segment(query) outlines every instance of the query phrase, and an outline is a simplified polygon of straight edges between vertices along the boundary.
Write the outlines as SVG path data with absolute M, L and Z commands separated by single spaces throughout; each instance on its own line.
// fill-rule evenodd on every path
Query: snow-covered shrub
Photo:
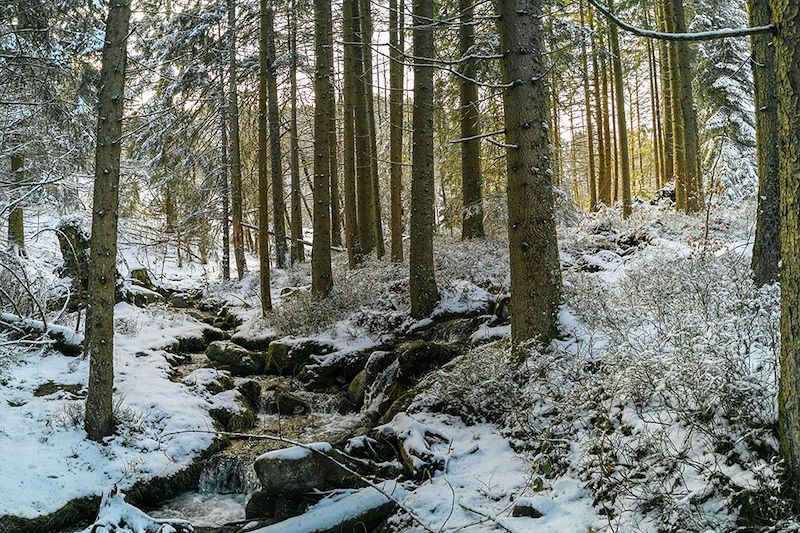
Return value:
M 569 304 L 578 313 L 577 341 L 557 349 L 565 359 L 595 360 L 593 376 L 575 394 L 587 402 L 558 402 L 560 416 L 574 421 L 581 454 L 573 465 L 603 506 L 612 526 L 645 529 L 657 523 L 665 531 L 722 531 L 740 525 L 756 525 L 783 506 L 776 495 L 780 488 L 775 431 L 776 360 L 779 343 L 779 295 L 777 287 L 755 288 L 750 279 L 748 262 L 736 254 L 702 255 L 689 259 L 653 259 L 623 279 L 615 291 L 587 274 L 570 279 Z

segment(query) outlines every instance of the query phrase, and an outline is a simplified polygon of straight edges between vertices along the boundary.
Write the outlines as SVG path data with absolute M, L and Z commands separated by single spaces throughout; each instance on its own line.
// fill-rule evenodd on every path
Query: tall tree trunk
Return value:
M 664 180 L 663 163 L 663 147 L 661 143 L 662 137 L 661 133 L 662 127 L 659 102 L 660 102 L 657 72 L 657 67 L 654 49 L 653 42 L 647 39 L 648 57 L 648 70 L 650 94 L 650 103 L 652 124 L 653 160 L 653 166 L 655 174 L 655 189 L 661 189 Z
M 361 247 L 358 220 L 356 185 L 355 138 L 355 127 L 354 118 L 355 100 L 354 57 L 353 6 L 354 0 L 343 0 L 342 6 L 343 50 L 343 154 L 344 198 L 345 240 L 348 252 L 348 262 L 351 269 L 356 267 L 357 263 L 361 261 L 363 253 Z
M 752 266 L 755 284 L 761 285 L 778 280 L 780 257 L 779 235 L 780 217 L 780 189 L 778 147 L 775 141 L 778 137 L 777 96 L 777 82 L 775 72 L 775 55 L 771 35 L 756 35 L 751 37 L 752 65 L 755 90 L 754 101 L 756 112 L 756 135 L 757 165 L 759 181 L 757 221 L 752 259 Z M 750 26 L 768 25 L 771 21 L 771 12 L 768 0 L 748 0 Z
M 607 61 L 605 57 L 601 57 L 600 61 L 601 65 L 601 98 L 602 96 L 603 131 L 605 155 L 605 182 L 600 185 L 600 198 L 604 205 L 609 206 L 613 206 L 613 189 L 614 175 L 612 172 L 612 167 L 614 159 L 612 148 L 614 143 L 611 133 L 611 118 L 608 94 L 609 90 Z M 603 48 L 603 52 L 605 52 L 605 45 L 601 41 Z
M 271 0 L 260 0 L 259 74 L 258 112 L 258 235 L 260 293 L 262 314 L 266 315 L 272 308 L 270 285 L 269 243 L 269 217 L 268 194 L 269 180 L 267 172 L 267 150 L 268 80 L 270 68 L 269 51 L 269 40 L 271 36 L 272 16 Z
M 409 254 L 411 311 L 411 316 L 418 319 L 429 315 L 434 309 L 439 299 L 435 276 L 433 256 L 434 206 L 435 191 L 433 138 L 434 96 L 433 77 L 434 71 L 429 58 L 433 58 L 433 26 L 430 22 L 434 15 L 433 0 L 413 0 L 413 54 L 415 58 L 414 75 L 414 99 L 412 127 L 412 172 L 410 230 L 411 237 Z
M 235 0 L 227 0 L 229 60 L 229 109 L 228 113 L 229 119 L 231 198 L 233 221 L 233 244 L 238 278 L 242 279 L 247 271 L 244 246 L 243 223 L 243 208 L 242 171 L 239 132 L 238 86 L 236 60 L 236 23 Z
M 96 139 L 95 168 L 88 304 L 90 311 L 86 324 L 86 348 L 90 362 L 88 389 L 85 412 L 85 429 L 89 439 L 99 442 L 114 431 L 113 396 L 114 309 L 116 290 L 116 271 L 120 168 L 125 78 L 127 58 L 127 38 L 129 31 L 131 4 L 129 0 L 116 0 L 110 3 L 103 51 L 98 100 L 98 121 Z
M 672 106 L 671 80 L 669 62 L 671 45 L 664 41 L 658 41 L 659 55 L 659 74 L 661 82 L 661 114 L 663 118 L 662 157 L 662 188 L 675 179 L 674 156 L 675 151 L 674 142 Z M 664 13 L 664 0 L 658 0 L 656 4 L 656 17 L 658 22 L 657 26 L 660 31 L 667 31 L 666 17 Z
M 800 500 L 800 316 L 798 310 L 800 303 L 800 219 L 797 215 L 797 207 L 800 203 L 800 92 L 800 12 L 800 4 L 783 0 L 771 0 L 772 20 L 777 22 L 778 31 L 774 38 L 775 54 L 775 70 L 777 74 L 779 163 L 781 219 L 781 333 L 779 390 L 778 397 L 780 444 L 796 500 Z
M 288 255 L 284 217 L 285 207 L 285 190 L 283 176 L 279 123 L 279 109 L 277 85 L 277 75 L 273 66 L 276 58 L 274 34 L 274 12 L 271 0 L 267 3 L 266 22 L 266 59 L 267 63 L 268 115 L 272 196 L 273 230 L 275 242 L 276 264 L 277 268 L 285 268 L 287 263 Z
M 24 220 L 24 215 L 23 208 L 18 199 L 13 199 L 14 204 L 9 213 L 8 218 L 8 248 L 14 255 L 25 255 Z M 24 177 L 24 159 L 22 155 L 14 153 L 11 157 L 11 167 L 12 181 L 17 182 L 23 181 Z
M 681 70 L 678 65 L 678 44 L 674 42 L 669 42 L 668 49 L 670 108 L 673 139 L 673 170 L 675 185 L 676 209 L 681 210 L 686 210 L 686 147 L 685 143 L 683 107 L 680 103 L 682 87 L 680 80 Z M 664 27 L 667 32 L 677 32 L 673 13 L 674 9 L 673 0 L 662 0 L 662 10 L 664 18 Z
M 677 45 L 677 67 L 680 72 L 679 79 L 680 84 L 679 103 L 683 120 L 683 143 L 685 147 L 685 186 L 686 196 L 685 205 L 687 212 L 696 212 L 702 207 L 703 201 L 699 149 L 699 139 L 697 119 L 693 96 L 690 52 L 688 43 L 680 41 Z M 675 32 L 686 32 L 686 25 L 683 4 L 683 0 L 673 0 L 673 13 L 675 24 Z
M 372 211 L 371 219 L 373 227 L 373 241 L 377 256 L 380 260 L 385 254 L 385 248 L 383 238 L 382 213 L 378 171 L 377 138 L 374 99 L 372 50 L 373 30 L 371 7 L 371 0 L 360 0 L 362 57 L 363 61 L 363 78 L 366 109 L 366 120 L 368 128 L 369 156 Z
M 220 60 L 219 75 L 220 79 L 219 84 L 220 143 L 220 153 L 221 157 L 220 168 L 221 209 L 222 213 L 222 280 L 227 282 L 230 278 L 230 231 L 229 224 L 230 208 L 229 204 L 230 192 L 228 176 L 229 168 L 227 127 L 228 126 L 227 109 L 228 105 L 226 101 L 225 91 L 224 68 Z
M 329 158 L 330 162 L 330 192 L 331 214 L 331 245 L 340 247 L 342 245 L 341 234 L 341 206 L 339 180 L 339 175 L 337 127 L 336 122 L 337 111 L 335 91 L 334 72 L 332 69 L 331 74 L 331 87 L 332 92 L 329 100 L 330 110 L 330 154 Z
M 475 59 L 462 60 L 462 72 L 463 78 L 459 78 L 460 84 L 460 115 L 461 137 L 462 203 L 462 236 L 464 240 L 484 237 L 482 196 L 481 155 L 481 141 L 478 137 L 481 132 L 478 85 L 474 80 L 477 74 L 477 63 Z M 459 29 L 460 33 L 460 51 L 462 58 L 475 53 L 474 4 L 474 0 L 459 0 L 461 25 Z
M 560 304 L 562 286 L 554 214 L 554 197 L 549 175 L 547 97 L 541 38 L 541 0 L 527 0 L 520 2 L 496 1 L 500 17 L 501 50 L 505 51 L 503 61 L 504 81 L 512 85 L 504 91 L 504 109 L 507 152 L 509 248 L 511 273 L 511 339 L 516 343 L 534 339 L 545 342 L 557 333 L 556 313 Z
M 291 238 L 290 255 L 291 262 L 305 261 L 305 250 L 303 242 L 301 193 L 300 178 L 299 145 L 297 115 L 297 45 L 296 41 L 297 31 L 297 18 L 295 0 L 291 1 L 290 46 L 291 60 L 290 69 L 290 140 L 291 192 L 290 205 L 291 209 L 290 224 L 290 234 Z
M 598 57 L 599 48 L 597 42 L 597 38 L 594 28 L 594 16 L 590 11 L 589 16 L 590 29 L 592 37 L 592 62 L 595 108 L 595 112 L 597 124 L 598 164 L 598 177 L 596 185 L 597 191 L 595 209 L 599 203 L 605 203 L 605 192 L 608 187 L 608 176 L 606 172 L 606 156 L 604 128 L 604 120 L 601 96 L 600 71 L 598 64 Z
M 621 192 L 623 208 L 623 217 L 628 218 L 631 214 L 631 175 L 629 158 L 628 137 L 626 119 L 623 77 L 621 57 L 617 26 L 609 23 L 609 29 L 612 53 L 612 61 L 615 91 L 617 122 L 617 129 L 619 140 L 619 162 L 621 178 Z M 609 4 L 613 10 L 613 3 Z
M 590 210 L 593 211 L 597 209 L 597 191 L 596 174 L 594 152 L 594 134 L 592 121 L 591 98 L 589 79 L 589 74 L 588 57 L 586 43 L 586 35 L 581 36 L 581 56 L 583 72 L 583 80 L 584 100 L 586 124 L 588 162 L 588 182 L 589 202 Z M 580 20 L 581 28 L 584 29 L 585 19 L 585 5 L 583 0 L 580 0 Z
M 390 158 L 391 162 L 390 171 L 390 187 L 391 199 L 390 203 L 391 225 L 391 261 L 396 262 L 403 262 L 403 217 L 402 204 L 403 172 L 403 130 L 404 108 L 404 67 L 403 63 L 404 45 L 404 0 L 390 0 L 389 27 L 390 49 Z
M 314 163 L 314 185 L 313 189 L 314 207 L 313 219 L 314 241 L 311 260 L 312 276 L 312 294 L 316 297 L 324 297 L 331 291 L 333 284 L 331 264 L 330 219 L 330 188 L 329 173 L 331 168 L 330 157 L 331 152 L 329 144 L 331 140 L 331 105 L 329 101 L 333 95 L 332 75 L 333 71 L 333 47 L 331 13 L 331 3 L 327 0 L 315 0 L 314 7 L 316 25 L 315 30 L 315 55 L 316 59 L 314 85 L 315 94 L 314 145 L 315 156 Z
M 360 14 L 360 0 L 353 0 L 352 5 L 353 37 L 355 42 L 360 44 L 353 47 L 353 82 L 355 96 L 354 107 L 355 135 L 356 169 L 356 185 L 358 201 L 357 211 L 358 217 L 359 241 L 364 255 L 369 255 L 374 248 L 375 223 L 374 219 L 375 211 L 373 196 L 370 131 L 366 89 L 364 52 L 362 28 L 362 18 Z

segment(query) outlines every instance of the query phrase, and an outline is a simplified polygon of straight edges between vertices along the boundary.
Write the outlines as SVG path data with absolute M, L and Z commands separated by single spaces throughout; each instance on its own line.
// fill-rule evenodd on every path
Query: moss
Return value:
M 73 395 L 78 395 L 83 388 L 83 385 L 79 384 L 64 384 L 56 383 L 52 381 L 48 381 L 48 382 L 37 387 L 33 395 L 37 397 L 48 396 L 57 392 L 63 391 Z

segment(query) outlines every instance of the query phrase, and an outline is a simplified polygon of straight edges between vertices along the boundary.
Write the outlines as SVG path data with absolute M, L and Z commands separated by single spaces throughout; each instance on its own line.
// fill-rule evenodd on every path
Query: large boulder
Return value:
M 264 354 L 260 352 L 254 352 L 243 348 L 230 341 L 223 340 L 211 342 L 205 352 L 207 357 L 217 366 L 228 370 L 233 374 L 239 376 L 246 376 L 260 374 L 264 371 L 265 363 Z
M 328 443 L 321 442 L 300 446 L 295 446 L 265 453 L 257 458 L 254 464 L 255 471 L 261 483 L 263 492 L 276 495 L 283 494 L 300 494 L 312 491 L 315 489 L 324 490 L 339 488 L 363 486 L 361 479 L 341 467 L 337 463 L 347 463 L 344 455 L 336 450 Z
M 434 342 L 418 341 L 405 343 L 398 347 L 398 381 L 406 385 L 410 385 L 429 372 L 440 367 L 454 358 L 457 354 L 456 349 L 451 346 Z
M 156 285 L 153 281 L 147 268 L 140 267 L 129 270 L 129 278 L 133 284 L 155 291 L 156 289 Z
M 278 414 L 288 416 L 305 414 L 311 411 L 311 405 L 301 395 L 282 384 L 274 383 L 265 389 L 261 395 L 260 404 L 261 410 L 269 414 Z

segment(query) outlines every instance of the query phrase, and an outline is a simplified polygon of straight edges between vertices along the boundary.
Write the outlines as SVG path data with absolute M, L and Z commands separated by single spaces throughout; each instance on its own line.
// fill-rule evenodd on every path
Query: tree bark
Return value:
M 269 242 L 269 216 L 268 195 L 269 179 L 267 171 L 267 150 L 268 80 L 270 68 L 269 53 L 269 39 L 271 35 L 272 11 L 269 0 L 260 0 L 259 74 L 258 113 L 258 224 L 259 271 L 260 291 L 262 314 L 266 315 L 272 308 L 270 285 Z
M 433 0 L 413 0 L 413 54 L 415 58 L 414 77 L 414 103 L 412 123 L 412 172 L 410 230 L 411 237 L 409 255 L 411 311 L 411 316 L 418 319 L 430 315 L 439 300 L 433 261 L 434 201 L 435 193 L 433 135 L 433 122 L 434 112 L 433 77 L 434 71 L 429 59 L 433 57 L 433 28 L 431 23 L 434 13 Z
M 116 270 L 120 169 L 125 78 L 127 58 L 127 37 L 129 32 L 131 5 L 130 0 L 115 0 L 110 3 L 103 51 L 98 100 L 98 116 L 95 167 L 88 306 L 91 312 L 87 318 L 85 337 L 90 363 L 88 389 L 85 414 L 85 428 L 89 439 L 99 442 L 114 431 L 114 421 L 112 413 L 114 369 L 113 359 L 114 343 L 114 310 L 116 290 Z
M 356 185 L 358 201 L 357 210 L 359 234 L 359 240 L 363 255 L 368 255 L 374 250 L 375 223 L 374 219 L 375 211 L 373 195 L 370 132 L 365 73 L 363 23 L 360 13 L 360 0 L 353 0 L 352 4 L 353 38 L 358 45 L 352 47 L 353 57 L 353 82 L 355 98 L 354 103 L 356 170 Z
M 337 111 L 335 89 L 335 83 L 333 79 L 334 73 L 332 69 L 331 74 L 331 96 L 329 100 L 330 108 L 330 188 L 331 218 L 331 246 L 341 247 L 342 242 L 341 237 L 341 205 L 339 181 L 339 174 L 337 128 L 336 121 Z
M 275 238 L 276 266 L 280 268 L 286 268 L 288 256 L 286 236 L 286 227 L 284 222 L 285 202 L 285 190 L 283 176 L 279 123 L 279 108 L 277 86 L 277 77 L 274 66 L 276 56 L 274 34 L 274 13 L 271 0 L 267 3 L 266 20 L 266 52 L 268 103 L 268 117 L 270 156 L 270 167 L 272 195 L 273 230 Z
M 588 163 L 588 181 L 587 186 L 589 194 L 589 206 L 591 211 L 596 210 L 597 204 L 597 188 L 594 149 L 594 134 L 592 120 L 591 97 L 589 79 L 589 70 L 588 57 L 586 43 L 586 36 L 582 36 L 581 41 L 581 58 L 583 70 L 583 84 L 586 124 Z M 584 1 L 580 0 L 580 22 L 582 30 L 585 26 L 585 8 Z
M 780 188 L 778 146 L 775 141 L 778 137 L 777 96 L 777 82 L 775 72 L 775 53 L 771 35 L 756 35 L 751 37 L 752 58 L 751 62 L 754 81 L 754 101 L 756 113 L 756 136 L 757 168 L 759 180 L 757 221 L 752 259 L 752 266 L 755 284 L 760 285 L 776 281 L 779 275 L 780 253 L 779 235 L 780 219 Z M 768 24 L 771 20 L 771 12 L 768 0 L 748 0 L 749 18 L 751 26 Z
M 231 196 L 231 203 L 233 219 L 233 246 L 238 278 L 242 279 L 247 271 L 244 248 L 243 221 L 242 173 L 239 130 L 238 84 L 237 79 L 236 54 L 236 23 L 235 0 L 227 0 L 229 60 L 229 107 L 228 114 L 229 121 Z
M 404 52 L 404 2 L 401 0 L 398 7 L 398 0 L 390 0 L 389 27 L 390 52 L 390 170 L 391 260 L 398 263 L 403 261 L 403 213 L 402 209 L 403 153 L 404 86 L 404 68 L 402 56 Z
M 343 60 L 343 150 L 345 241 L 347 247 L 349 268 L 353 269 L 361 262 L 363 253 L 361 247 L 358 220 L 356 184 L 355 141 L 355 121 L 354 117 L 355 103 L 354 45 L 353 18 L 353 0 L 343 0 L 342 6 Z
M 460 115 L 461 137 L 462 203 L 462 240 L 485 237 L 483 222 L 482 183 L 480 155 L 481 141 L 479 137 L 481 131 L 478 84 L 474 81 L 477 73 L 477 62 L 473 58 L 462 62 L 462 73 L 463 77 L 459 78 L 460 84 Z M 460 35 L 460 51 L 462 58 L 474 53 L 475 37 L 473 0 L 460 0 L 459 4 L 461 24 L 459 29 Z
M 775 48 L 775 68 L 777 79 L 779 163 L 781 219 L 781 332 L 779 389 L 778 398 L 780 447 L 790 479 L 791 487 L 796 499 L 800 499 L 800 313 L 800 229 L 800 219 L 797 215 L 797 207 L 800 203 L 800 159 L 797 155 L 800 151 L 800 4 L 783 0 L 771 0 L 772 18 L 778 24 L 778 31 L 773 40 Z
M 621 178 L 621 192 L 623 208 L 623 218 L 628 218 L 631 214 L 631 176 L 628 143 L 628 134 L 625 113 L 625 101 L 621 55 L 617 27 L 610 22 L 609 29 L 612 53 L 612 62 L 615 91 L 617 122 L 617 132 L 619 139 L 618 153 Z
M 522 0 L 515 2 L 497 0 L 497 6 L 500 17 L 501 49 L 504 53 L 503 66 L 505 83 L 510 84 L 504 93 L 504 107 L 507 153 L 509 246 L 511 274 L 511 325 L 512 341 L 518 343 L 533 339 L 546 342 L 557 333 L 557 313 L 561 298 L 561 279 L 554 212 L 554 199 L 550 175 L 548 148 L 547 90 L 541 40 L 542 0 Z
M 360 10 L 361 18 L 361 38 L 363 54 L 363 78 L 368 130 L 370 175 L 372 210 L 371 218 L 373 226 L 373 241 L 376 254 L 379 259 L 385 255 L 385 248 L 383 240 L 382 212 L 378 174 L 377 135 L 376 128 L 374 98 L 372 51 L 373 29 L 371 7 L 371 0 L 360 0 L 361 4 Z
M 290 162 L 291 168 L 290 233 L 291 237 L 290 256 L 291 261 L 305 261 L 305 253 L 302 230 L 302 213 L 301 196 L 298 129 L 297 116 L 297 47 L 296 38 L 297 34 L 296 9 L 296 1 L 292 0 L 291 12 L 290 45 L 291 60 L 290 69 Z
M 8 215 L 8 248 L 10 252 L 16 255 L 25 255 L 24 220 L 23 206 L 16 200 Z M 11 155 L 11 168 L 12 180 L 15 182 L 21 182 L 24 178 L 24 159 L 22 155 L 18 154 Z
M 314 148 L 315 153 L 314 166 L 314 183 L 313 192 L 314 204 L 313 223 L 314 237 L 311 262 L 312 276 L 312 296 L 323 297 L 330 293 L 333 283 L 331 264 L 330 201 L 330 187 L 329 174 L 331 166 L 330 159 L 331 121 L 330 112 L 331 106 L 329 101 L 333 94 L 332 75 L 333 47 L 331 13 L 331 3 L 327 0 L 315 0 L 314 7 L 316 25 L 315 30 L 315 56 L 316 60 L 314 81 L 315 97 Z
M 600 71 L 597 58 L 599 49 L 597 42 L 597 38 L 594 28 L 594 16 L 590 11 L 589 16 L 590 29 L 592 36 L 592 63 L 596 120 L 597 124 L 598 166 L 598 176 L 596 186 L 596 197 L 595 210 L 600 203 L 605 203 L 605 191 L 607 187 L 608 179 L 606 164 L 606 156 L 603 109 L 601 97 Z
M 229 226 L 230 210 L 229 200 L 230 194 L 228 175 L 229 167 L 227 127 L 228 123 L 225 90 L 224 69 L 220 61 L 219 74 L 219 89 L 220 139 L 220 154 L 221 158 L 219 182 L 221 199 L 222 252 L 222 278 L 224 282 L 230 280 L 230 230 Z

